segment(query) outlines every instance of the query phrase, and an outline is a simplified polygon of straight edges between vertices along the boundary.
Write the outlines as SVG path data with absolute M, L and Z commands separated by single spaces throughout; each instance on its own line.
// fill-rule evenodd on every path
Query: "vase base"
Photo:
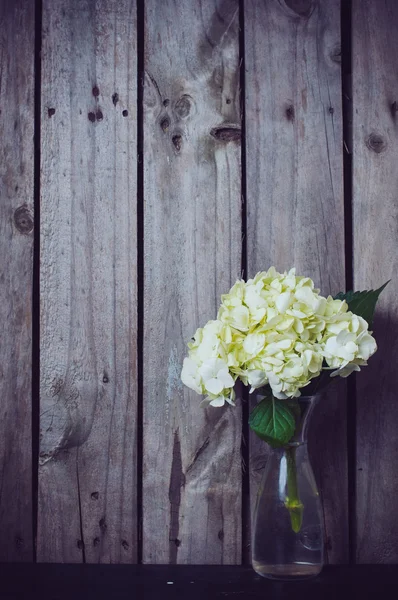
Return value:
M 311 578 L 316 576 L 322 571 L 322 565 L 318 564 L 300 563 L 273 565 L 261 563 L 262 562 L 253 561 L 253 570 L 260 575 L 267 578 L 277 580 L 298 580 Z

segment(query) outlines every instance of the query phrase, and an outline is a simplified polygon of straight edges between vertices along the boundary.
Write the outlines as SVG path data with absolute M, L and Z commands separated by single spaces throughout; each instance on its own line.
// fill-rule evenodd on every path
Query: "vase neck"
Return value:
M 297 411 L 296 420 L 296 428 L 294 436 L 291 439 L 288 446 L 295 446 L 307 444 L 308 438 L 309 423 L 315 406 L 318 400 L 318 396 L 299 396 L 298 401 L 299 411 Z

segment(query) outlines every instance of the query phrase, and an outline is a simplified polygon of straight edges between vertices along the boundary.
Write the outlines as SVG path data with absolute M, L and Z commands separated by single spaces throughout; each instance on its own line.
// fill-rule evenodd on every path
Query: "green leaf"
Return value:
M 249 417 L 249 426 L 260 438 L 274 448 L 280 447 L 289 442 L 295 431 L 295 415 L 286 400 L 280 400 L 271 395 L 267 396 L 254 408 Z
M 341 292 L 334 297 L 333 299 L 346 300 L 349 310 L 355 314 L 365 319 L 368 323 L 371 329 L 376 304 L 379 296 L 389 282 L 390 280 L 376 290 L 362 291 L 355 292 L 351 291 L 345 293 Z

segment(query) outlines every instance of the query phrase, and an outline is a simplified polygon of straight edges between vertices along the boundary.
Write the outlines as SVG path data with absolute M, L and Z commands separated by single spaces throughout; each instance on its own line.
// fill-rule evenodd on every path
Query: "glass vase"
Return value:
M 252 522 L 252 564 L 255 571 L 262 576 L 272 579 L 291 580 L 310 578 L 319 574 L 323 567 L 324 555 L 324 543 L 323 512 L 312 468 L 309 459 L 307 445 L 307 431 L 312 412 L 318 396 L 306 397 L 301 396 L 298 400 L 300 411 L 296 418 L 296 429 L 294 437 L 283 448 L 271 449 L 258 491 Z

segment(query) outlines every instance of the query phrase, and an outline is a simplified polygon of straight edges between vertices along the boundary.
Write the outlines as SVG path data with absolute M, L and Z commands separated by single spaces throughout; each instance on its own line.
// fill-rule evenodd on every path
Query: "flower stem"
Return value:
M 293 531 L 297 534 L 300 530 L 302 525 L 303 511 L 304 507 L 300 500 L 297 481 L 296 452 L 296 446 L 290 446 L 286 448 L 287 466 L 287 492 L 288 494 L 285 503 L 286 508 L 289 510 L 291 523 Z

